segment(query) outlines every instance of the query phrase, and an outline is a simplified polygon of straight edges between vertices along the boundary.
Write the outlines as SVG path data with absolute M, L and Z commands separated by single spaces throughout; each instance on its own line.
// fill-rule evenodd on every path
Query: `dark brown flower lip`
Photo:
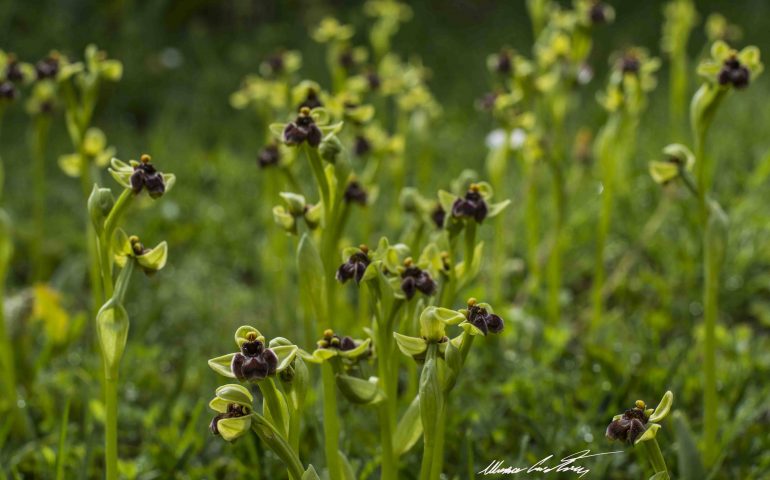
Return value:
M 606 429 L 605 435 L 608 439 L 621 441 L 632 445 L 647 428 L 649 418 L 645 412 L 645 403 L 638 400 L 635 408 L 629 409 L 624 412 L 621 417 L 611 422 Z
M 269 144 L 262 149 L 257 156 L 257 160 L 258 164 L 261 168 L 265 168 L 276 165 L 280 162 L 280 151 L 277 145 Z
M 730 84 L 736 88 L 741 89 L 747 87 L 750 81 L 750 72 L 746 66 L 742 65 L 736 55 L 732 55 L 723 61 L 723 66 L 718 74 L 717 79 L 718 83 L 723 86 Z
M 366 269 L 369 265 L 371 261 L 368 255 L 368 248 L 362 245 L 359 249 L 359 251 L 352 254 L 346 262 L 339 267 L 336 273 L 336 279 L 342 283 L 345 283 L 352 278 L 357 284 L 360 284 Z
M 312 147 L 318 147 L 322 140 L 322 133 L 312 116 L 310 107 L 303 106 L 298 115 L 294 121 L 286 125 L 283 131 L 283 140 L 288 145 L 295 146 L 306 142 Z
M 348 184 L 345 190 L 343 197 L 347 203 L 356 203 L 360 205 L 366 205 L 368 199 L 368 195 L 362 185 L 358 181 L 354 180 Z
M 216 415 L 211 422 L 209 427 L 211 432 L 215 435 L 219 435 L 218 422 L 223 419 L 232 418 L 237 418 L 245 416 L 250 415 L 249 408 L 242 405 L 236 404 L 228 404 L 226 412 Z

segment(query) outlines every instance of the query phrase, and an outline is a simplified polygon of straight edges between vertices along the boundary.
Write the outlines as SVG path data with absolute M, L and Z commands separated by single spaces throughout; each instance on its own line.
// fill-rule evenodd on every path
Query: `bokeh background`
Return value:
M 356 27 L 358 43 L 365 43 L 368 23 L 359 2 L 210 0 L 104 1 L 60 0 L 11 0 L 0 3 L 0 48 L 31 62 L 56 49 L 78 59 L 87 43 L 94 43 L 125 64 L 122 81 L 105 85 L 93 124 L 103 129 L 123 160 L 148 152 L 162 169 L 177 174 L 177 187 L 156 207 L 131 214 L 130 222 L 150 244 L 166 239 L 170 246 L 169 267 L 151 280 L 133 282 L 128 305 L 133 321 L 122 376 L 121 447 L 124 475 L 133 478 L 231 478 L 260 474 L 251 465 L 260 458 L 267 473 L 276 463 L 254 444 L 225 445 L 209 436 L 206 404 L 218 380 L 205 361 L 230 349 L 230 332 L 243 323 L 257 324 L 269 336 L 301 337 L 293 290 L 278 291 L 274 284 L 296 285 L 296 268 L 289 248 L 270 239 L 284 234 L 273 225 L 263 191 L 274 178 L 255 166 L 265 128 L 247 111 L 235 111 L 227 100 L 246 74 L 256 72 L 261 61 L 278 48 L 298 49 L 303 55 L 302 76 L 328 85 L 323 48 L 307 35 L 322 17 L 330 14 Z M 610 450 L 602 435 L 610 417 L 641 396 L 653 405 L 665 389 L 675 390 L 678 406 L 699 431 L 699 246 L 685 208 L 650 181 L 644 165 L 672 140 L 667 124 L 667 67 L 665 63 L 641 128 L 631 200 L 620 207 L 608 251 L 614 266 L 630 251 L 634 261 L 609 305 L 612 327 L 591 338 L 582 337 L 578 319 L 587 304 L 593 261 L 594 183 L 578 188 L 570 213 L 570 238 L 565 256 L 568 329 L 559 349 L 541 347 L 538 310 L 515 304 L 516 264 L 511 261 L 504 311 L 510 324 L 506 335 L 473 361 L 457 397 L 450 432 L 465 432 L 448 444 L 448 470 L 465 478 L 495 458 L 526 462 L 579 449 Z M 91 322 L 85 315 L 89 299 L 82 233 L 85 211 L 79 184 L 59 171 L 55 158 L 72 150 L 59 111 L 47 152 L 47 273 L 62 311 L 52 317 L 27 311 L 31 291 L 28 242 L 30 222 L 28 119 L 19 107 L 4 117 L 0 148 L 5 167 L 4 207 L 13 219 L 15 251 L 8 279 L 5 307 L 16 344 L 22 395 L 35 430 L 33 439 L 6 438 L 0 450 L 0 471 L 22 478 L 48 478 L 63 404 L 71 401 L 69 478 L 99 478 L 100 396 Z M 720 165 L 716 184 L 717 198 L 731 215 L 731 248 L 723 279 L 720 387 L 725 404 L 722 412 L 725 473 L 715 478 L 766 478 L 770 475 L 768 394 L 770 305 L 770 223 L 768 217 L 770 162 L 770 75 L 765 75 L 747 91 L 734 95 L 719 114 L 710 146 Z M 444 111 L 433 127 L 434 176 L 417 186 L 427 194 L 446 184 L 466 167 L 483 172 L 486 136 L 495 125 L 473 105 L 491 86 L 485 57 L 505 44 L 529 55 L 533 37 L 523 1 L 435 1 L 410 2 L 415 16 L 397 34 L 392 47 L 403 56 L 419 56 L 433 74 L 429 85 Z M 590 62 L 596 71 L 574 123 L 595 131 L 606 116 L 592 96 L 604 86 L 610 52 L 638 44 L 659 55 L 663 1 L 614 1 L 616 22 L 598 32 Z M 717 10 L 743 29 L 742 42 L 768 47 L 770 3 L 762 0 L 697 1 L 701 18 Z M 643 459 L 630 454 L 597 462 L 591 478 L 640 478 Z M 353 415 L 344 444 L 361 459 L 368 439 L 366 413 Z M 640 245 L 641 228 L 662 200 L 670 202 L 659 233 Z M 511 259 L 522 256 L 521 224 L 515 195 L 510 220 Z M 689 42 L 694 65 L 706 44 L 701 25 Z M 679 438 L 668 428 L 661 433 L 667 454 L 676 459 Z M 317 425 L 308 427 L 308 446 L 321 439 Z

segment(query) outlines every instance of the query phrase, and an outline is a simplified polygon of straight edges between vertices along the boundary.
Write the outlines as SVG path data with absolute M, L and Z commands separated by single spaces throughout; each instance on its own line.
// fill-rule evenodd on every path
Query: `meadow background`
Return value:
M 265 129 L 250 112 L 233 110 L 228 99 L 246 74 L 256 72 L 261 61 L 280 46 L 303 53 L 302 77 L 328 84 L 323 48 L 307 34 L 327 13 L 355 26 L 362 44 L 367 23 L 359 2 L 162 0 L 158 1 L 8 1 L 0 3 L 0 47 L 32 62 L 55 48 L 77 58 L 92 41 L 124 64 L 123 80 L 105 85 L 93 124 L 103 129 L 122 160 L 150 153 L 159 168 L 177 174 L 177 185 L 157 207 L 130 218 L 149 244 L 165 239 L 170 245 L 169 267 L 148 281 L 133 281 L 127 306 L 133 320 L 122 375 L 120 431 L 122 470 L 127 478 L 270 478 L 278 462 L 249 440 L 230 446 L 209 435 L 207 404 L 217 381 L 205 361 L 230 349 L 231 333 L 240 324 L 255 324 L 269 336 L 282 335 L 302 341 L 293 245 L 272 222 L 271 209 L 279 201 L 264 194 L 278 178 L 255 165 Z M 641 124 L 628 192 L 617 206 L 607 251 L 609 279 L 618 266 L 625 266 L 608 301 L 605 328 L 587 334 L 598 191 L 590 157 L 573 168 L 564 264 L 563 320 L 544 341 L 542 304 L 521 293 L 525 244 L 516 161 L 511 162 L 512 204 L 504 215 L 505 259 L 485 255 L 485 263 L 504 262 L 503 307 L 496 307 L 508 323 L 506 333 L 473 358 L 456 396 L 446 454 L 449 478 L 469 478 L 494 458 L 523 463 L 587 448 L 600 452 L 615 449 L 602 435 L 611 417 L 642 397 L 651 405 L 669 388 L 694 432 L 700 431 L 700 246 L 680 191 L 663 190 L 648 177 L 647 160 L 658 158 L 662 147 L 674 140 L 668 116 L 667 67 L 665 61 Z M 36 286 L 31 284 L 28 119 L 22 108 L 14 108 L 4 118 L 0 147 L 5 169 L 3 206 L 12 218 L 15 250 L 6 286 L 6 319 L 13 334 L 21 401 L 34 429 L 28 437 L 0 436 L 0 476 L 11 478 L 50 478 L 64 406 L 69 401 L 67 479 L 101 477 L 99 361 L 88 306 L 87 275 L 82 230 L 86 214 L 80 186 L 57 168 L 56 157 L 72 150 L 58 111 L 47 150 L 46 284 L 55 292 L 52 306 L 33 308 Z M 768 208 L 770 197 L 770 75 L 764 74 L 748 90 L 735 93 L 717 117 L 710 143 L 711 154 L 718 159 L 715 195 L 730 216 L 730 248 L 722 279 L 718 377 L 721 399 L 722 471 L 713 478 L 761 479 L 770 476 L 770 384 L 770 226 Z M 428 179 L 410 175 L 410 183 L 429 196 L 468 167 L 484 175 L 485 139 L 495 123 L 473 105 L 491 86 L 485 58 L 505 44 L 529 55 L 533 35 L 523 2 L 467 1 L 413 1 L 414 16 L 396 35 L 392 49 L 406 56 L 417 55 L 433 73 L 429 85 L 444 111 L 432 127 L 430 146 L 434 166 Z M 604 88 L 610 52 L 629 45 L 640 45 L 659 55 L 663 2 L 614 1 L 616 22 L 597 31 L 590 60 L 596 73 L 572 122 L 595 132 L 606 117 L 593 95 Z M 744 30 L 741 43 L 768 48 L 770 3 L 761 0 L 721 1 L 697 1 L 701 18 L 717 10 Z M 632 451 L 594 462 L 590 478 L 642 478 L 644 462 Z M 375 433 L 367 430 L 366 410 L 349 414 L 343 443 L 355 458 L 365 458 Z M 682 438 L 669 422 L 658 437 L 677 479 Z M 707 41 L 701 24 L 691 37 L 692 70 Z M 489 293 L 484 265 L 481 277 L 467 293 L 481 299 Z M 312 453 L 321 433 L 311 420 L 303 445 Z M 382 221 L 368 239 L 349 238 L 350 244 L 375 243 L 380 233 L 394 229 Z M 550 201 L 542 189 L 543 225 L 548 223 Z M 652 236 L 643 231 L 653 215 L 661 222 Z M 405 473 L 418 460 L 407 454 Z M 379 210 L 357 211 L 352 220 Z

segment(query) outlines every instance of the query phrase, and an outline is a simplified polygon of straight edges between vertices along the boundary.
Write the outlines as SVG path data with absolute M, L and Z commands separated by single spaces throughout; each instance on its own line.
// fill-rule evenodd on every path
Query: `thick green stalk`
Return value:
M 282 402 L 279 397 L 279 393 L 273 379 L 269 377 L 268 378 L 258 383 L 259 388 L 263 395 L 269 411 L 269 416 L 277 430 L 283 437 L 288 437 L 288 433 L 286 430 L 286 420 L 283 413 Z
M 665 473 L 663 479 L 655 479 L 658 480 L 666 480 L 670 478 L 664 458 L 656 439 L 654 437 L 653 439 L 640 442 L 640 445 L 649 459 L 656 474 Z
M 50 116 L 44 113 L 35 116 L 33 131 L 30 139 L 32 155 L 33 211 L 34 234 L 31 244 L 32 276 L 33 281 L 42 281 L 45 274 L 45 261 L 43 253 L 43 245 L 45 237 L 45 212 L 46 188 L 45 156 L 48 134 L 51 122 Z
M 98 255 L 100 275 L 102 282 L 102 291 L 105 298 L 110 298 L 113 294 L 113 280 L 112 276 L 113 268 L 113 261 L 112 259 L 113 251 L 112 247 L 113 235 L 119 221 L 123 216 L 134 195 L 131 189 L 124 189 L 120 196 L 117 200 L 104 223 L 104 228 L 98 240 Z
M 284 463 L 287 468 L 291 480 L 301 480 L 304 472 L 304 469 L 297 455 L 292 449 L 286 441 L 274 427 L 263 419 L 261 421 L 254 419 L 251 428 L 260 438 Z
M 548 286 L 547 309 L 548 317 L 552 324 L 556 324 L 559 320 L 561 315 L 560 296 L 562 281 L 561 254 L 563 230 L 566 214 L 566 207 L 565 188 L 562 167 L 558 164 L 556 159 L 552 159 L 549 163 L 552 169 L 552 179 L 553 183 L 552 190 L 553 205 L 555 210 L 555 216 L 553 225 L 552 244 L 548 262 Z
M 704 376 L 704 433 L 703 438 L 704 458 L 706 465 L 712 465 L 718 455 L 717 432 L 717 420 L 718 400 L 716 374 L 716 327 L 718 311 L 719 269 L 718 253 L 715 249 L 715 243 L 707 241 L 707 235 L 710 213 L 707 203 L 709 184 L 710 166 L 706 157 L 705 144 L 707 133 L 715 113 L 725 93 L 719 89 L 712 98 L 705 113 L 694 114 L 692 119 L 695 141 L 696 175 L 700 222 L 703 250 L 704 285 L 703 290 L 704 324 L 704 352 L 703 356 Z M 700 90 L 703 96 L 695 98 L 705 98 L 711 92 Z
M 436 480 L 441 473 L 433 471 L 435 458 L 438 454 L 443 456 L 443 452 L 436 452 L 439 445 L 438 437 L 443 431 L 439 424 L 443 418 L 444 398 L 440 382 L 437 362 L 438 352 L 438 344 L 430 343 L 427 350 L 426 359 L 420 379 L 420 412 L 423 425 L 423 440 L 424 448 L 419 480 Z
M 104 385 L 105 401 L 105 464 L 107 480 L 118 480 L 118 387 L 119 371 L 117 367 L 112 371 L 108 371 L 105 363 L 105 381 Z M 130 257 L 121 271 L 116 282 L 112 299 L 119 304 L 123 302 L 136 261 Z
M 529 278 L 528 282 L 532 291 L 536 290 L 539 286 L 540 282 L 540 264 L 538 256 L 539 234 L 539 225 L 540 217 L 538 209 L 536 169 L 535 163 L 524 159 L 524 174 L 526 186 L 525 199 L 525 220 L 527 243 L 527 258 L 528 262 Z
M 670 112 L 673 131 L 676 137 L 682 137 L 684 126 L 687 103 L 688 72 L 686 51 L 679 51 L 672 53 L 670 68 Z
M 501 146 L 491 154 L 488 170 L 495 195 L 500 198 L 506 198 L 506 175 L 510 150 L 511 129 L 504 129 L 504 140 Z M 507 224 L 505 211 L 494 220 L 494 235 L 492 248 L 493 252 L 492 259 L 505 259 L 506 243 L 510 236 L 506 235 L 505 228 Z M 491 278 L 492 298 L 494 303 L 502 302 L 504 269 L 505 261 L 493 261 L 491 269 Z
M 624 149 L 612 148 L 619 144 L 621 137 L 621 118 L 619 113 L 613 113 L 597 138 L 597 149 L 599 173 L 602 185 L 600 209 L 597 228 L 595 270 L 592 291 L 593 313 L 591 323 L 592 329 L 596 329 L 601 325 L 604 307 L 604 299 L 603 294 L 605 278 L 604 258 L 606 245 L 611 222 L 611 217 L 616 178 L 616 163 L 625 161 L 624 156 L 615 153 Z
M 396 426 L 397 390 L 397 376 L 398 368 L 396 362 L 398 358 L 394 354 L 393 336 L 392 335 L 395 318 L 403 305 L 403 301 L 397 300 L 392 306 L 390 312 L 381 312 L 376 316 L 379 320 L 376 329 L 377 333 L 378 373 L 382 389 L 385 394 L 385 400 L 379 404 L 379 416 L 382 457 L 382 480 L 389 480 L 396 479 L 398 470 L 397 459 L 393 451 L 393 444 L 392 433 Z
M 118 429 L 117 412 L 118 411 L 117 402 L 118 376 L 116 374 L 109 376 L 112 378 L 106 378 L 104 386 L 105 392 L 105 454 L 106 480 L 118 480 L 118 444 L 117 433 Z
M 333 359 L 322 363 L 323 401 L 323 406 L 325 449 L 328 473 L 330 479 L 343 479 L 341 465 L 339 454 L 339 438 L 340 432 L 336 393 L 336 384 L 334 368 L 332 364 Z
M 330 222 L 330 217 L 329 213 L 331 209 L 330 196 L 330 187 L 324 171 L 323 162 L 317 149 L 306 145 L 304 145 L 305 151 L 315 178 L 316 185 L 318 189 L 320 198 L 323 204 L 324 218 L 324 222 Z

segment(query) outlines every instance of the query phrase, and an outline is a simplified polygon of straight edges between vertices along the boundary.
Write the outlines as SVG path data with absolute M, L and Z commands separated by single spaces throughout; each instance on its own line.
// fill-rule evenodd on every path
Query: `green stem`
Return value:
M 105 454 L 106 480 L 118 480 L 118 441 L 117 432 L 118 432 L 117 395 L 118 375 L 116 371 L 113 375 L 109 375 L 104 384 L 105 392 Z
M 560 296 L 562 281 L 561 255 L 562 241 L 562 233 L 565 220 L 566 201 L 564 187 L 564 179 L 561 166 L 556 163 L 557 159 L 552 159 L 550 163 L 552 170 L 552 178 L 553 184 L 552 193 L 555 212 L 555 217 L 553 227 L 553 231 L 552 246 L 548 261 L 548 295 L 547 308 L 548 316 L 552 324 L 556 324 L 559 320 L 561 315 Z
M 430 343 L 427 348 L 426 357 L 420 380 L 420 412 L 423 425 L 423 440 L 424 448 L 419 480 L 436 480 L 441 473 L 433 470 L 436 456 L 444 453 L 436 451 L 440 445 L 439 436 L 443 434 L 443 427 L 438 426 L 444 417 L 444 396 L 440 383 L 438 367 L 438 344 Z
M 261 421 L 254 419 L 251 426 L 252 429 L 260 438 L 284 463 L 287 468 L 291 480 L 301 480 L 304 472 L 304 469 L 297 455 L 276 429 L 268 422 L 263 419 Z
M 476 221 L 473 219 L 469 219 L 466 221 L 464 241 L 465 252 L 464 256 L 465 272 L 466 278 L 462 280 L 469 281 L 470 279 L 469 275 L 473 266 L 475 249 L 475 244 L 477 225 Z
M 124 189 L 105 221 L 103 230 L 99 236 L 97 245 L 100 274 L 102 282 L 102 291 L 105 298 L 110 298 L 113 293 L 112 272 L 113 274 L 113 262 L 112 258 L 113 252 L 112 244 L 114 232 L 118 222 L 123 216 L 134 195 L 131 189 Z
M 278 432 L 284 437 L 288 436 L 286 425 L 286 420 L 284 417 L 284 411 L 282 407 L 282 401 L 279 396 L 279 393 L 275 384 L 273 378 L 269 377 L 258 383 L 258 386 L 263 395 L 269 411 L 269 419 L 271 419 Z
M 653 439 L 641 442 L 640 444 L 651 463 L 656 474 L 663 473 L 666 475 L 661 480 L 667 480 L 670 478 L 668 472 L 666 464 L 658 443 L 654 437 Z
M 382 470 L 382 480 L 391 480 L 396 479 L 398 470 L 397 459 L 393 450 L 393 440 L 392 435 L 396 422 L 396 379 L 393 374 L 398 370 L 394 362 L 393 336 L 392 335 L 394 318 L 404 302 L 399 300 L 391 309 L 390 314 L 380 313 L 379 318 L 386 318 L 385 323 L 377 325 L 378 372 L 381 386 L 386 398 L 379 405 L 379 417 L 382 458 L 381 464 Z
M 34 233 L 31 245 L 32 275 L 33 281 L 41 281 L 45 274 L 45 264 L 43 252 L 43 245 L 45 237 L 45 210 L 46 188 L 45 156 L 48 133 L 50 129 L 50 116 L 46 114 L 40 114 L 35 117 L 34 124 L 34 129 L 31 140 L 32 160 L 33 204 L 33 215 Z
M 536 168 L 534 162 L 524 159 L 524 175 L 526 184 L 525 213 L 525 221 L 527 241 L 527 253 L 529 276 L 528 282 L 532 291 L 536 290 L 539 286 L 540 282 L 540 263 L 538 257 L 539 233 L 539 222 L 540 218 L 538 210 Z
M 317 149 L 309 146 L 305 144 L 304 149 L 312 169 L 321 200 L 323 204 L 324 217 L 324 221 L 327 225 L 331 220 L 329 214 L 331 210 L 330 195 L 330 187 L 324 171 L 323 162 Z
M 331 359 L 322 364 L 323 400 L 323 406 L 325 449 L 328 473 L 330 479 L 343 479 L 339 454 L 339 434 L 340 432 L 336 393 L 336 384 L 334 368 Z
M 107 480 L 118 480 L 118 402 L 117 395 L 119 372 L 117 367 L 112 371 L 108 371 L 105 364 L 105 381 L 104 385 L 105 395 L 105 464 Z M 129 258 L 119 275 L 115 285 L 114 293 L 110 300 L 122 305 L 136 262 L 133 258 Z
M 706 465 L 711 465 L 718 455 L 717 434 L 717 422 L 718 400 L 716 373 L 716 328 L 718 309 L 718 286 L 719 266 L 715 258 L 718 254 L 713 251 L 714 243 L 707 240 L 707 233 L 710 214 L 707 203 L 707 194 L 709 187 L 709 171 L 705 151 L 705 143 L 711 119 L 701 125 L 701 129 L 695 128 L 695 146 L 697 189 L 703 250 L 704 285 L 703 290 L 704 322 L 704 352 L 703 356 L 704 386 L 704 433 L 703 437 L 704 459 Z M 721 97 L 714 101 L 718 104 Z

